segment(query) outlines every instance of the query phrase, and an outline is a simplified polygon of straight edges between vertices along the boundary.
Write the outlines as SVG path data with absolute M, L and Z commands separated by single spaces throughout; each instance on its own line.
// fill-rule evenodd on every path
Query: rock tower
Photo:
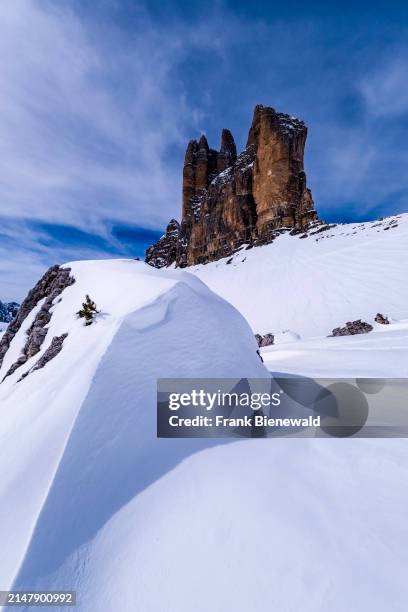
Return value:
M 219 151 L 210 148 L 204 134 L 199 141 L 193 140 L 188 143 L 183 170 L 182 211 L 181 223 L 171 220 L 163 237 L 146 251 L 146 262 L 156 267 L 168 266 L 175 262 L 180 267 L 213 261 L 229 255 L 246 242 L 254 246 L 269 243 L 282 231 L 302 231 L 317 219 L 311 192 L 307 187 L 304 169 L 304 149 L 308 130 L 303 122 L 286 114 L 277 112 L 272 108 L 258 105 L 255 109 L 245 148 L 238 156 L 233 136 L 229 130 L 223 128 Z

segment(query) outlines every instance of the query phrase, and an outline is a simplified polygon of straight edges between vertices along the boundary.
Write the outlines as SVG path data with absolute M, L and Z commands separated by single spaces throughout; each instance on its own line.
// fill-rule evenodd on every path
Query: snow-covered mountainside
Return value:
M 330 439 L 266 440 L 157 439 L 156 434 L 156 381 L 158 377 L 264 377 L 269 375 L 258 357 L 253 333 L 241 315 L 193 276 L 178 270 L 157 270 L 135 260 L 67 263 L 74 280 L 54 300 L 43 346 L 0 383 L 0 542 L 0 589 L 76 590 L 78 612 L 192 612 L 240 612 L 273 610 L 405 610 L 408 588 L 404 570 L 408 562 L 405 489 L 399 485 L 408 478 L 408 462 L 404 441 L 342 440 L 342 448 Z M 27 332 L 41 307 L 39 303 L 12 339 L 0 373 L 4 377 L 27 341 Z M 89 327 L 74 315 L 88 293 L 101 311 Z M 34 369 L 52 345 L 52 340 L 65 335 L 61 350 L 40 369 Z
M 54 301 L 45 339 L 40 350 L 7 376 L 27 342 L 27 333 L 41 307 L 38 303 L 12 339 L 1 368 L 0 401 L 0 534 L 3 550 L 0 560 L 0 589 L 10 588 L 13 583 L 22 588 L 50 588 L 53 582 L 81 590 L 79 609 L 84 611 L 121 609 L 107 604 L 91 607 L 84 603 L 85 590 L 81 588 L 84 559 L 97 534 L 127 503 L 195 450 L 209 445 L 207 441 L 156 440 L 156 381 L 158 377 L 265 376 L 267 372 L 256 353 L 257 347 L 249 326 L 234 308 L 206 288 L 201 281 L 186 273 L 156 270 L 139 261 L 121 261 L 75 262 L 67 265 L 75 282 L 66 287 Z M 88 326 L 75 316 L 85 297 L 89 293 L 100 311 L 94 323 Z M 51 346 L 53 339 L 64 335 L 62 350 L 40 369 L 35 369 Z M 93 578 L 104 580 L 102 567 Z
M 379 221 L 356 224 L 342 224 L 325 229 L 317 228 L 307 234 L 293 235 L 285 231 L 269 245 L 248 249 L 244 246 L 230 258 L 189 268 L 213 290 L 234 305 L 245 317 L 256 334 L 274 333 L 276 345 L 261 350 L 266 365 L 272 370 L 323 376 L 408 376 L 408 213 Z M 359 318 L 373 325 L 373 332 L 350 338 L 328 338 L 334 328 Z M 384 326 L 373 321 L 378 312 L 390 317 L 390 325 Z

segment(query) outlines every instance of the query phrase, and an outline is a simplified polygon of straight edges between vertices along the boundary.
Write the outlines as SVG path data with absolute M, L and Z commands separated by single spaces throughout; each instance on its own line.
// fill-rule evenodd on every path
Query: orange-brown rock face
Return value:
M 303 122 L 268 107 L 256 106 L 246 148 L 238 157 L 233 137 L 229 130 L 222 130 L 220 151 L 210 150 L 205 136 L 188 144 L 183 171 L 183 195 L 182 218 L 175 245 L 174 228 L 171 236 L 165 235 L 158 244 L 148 249 L 146 261 L 158 267 L 176 262 L 179 266 L 203 263 L 227 256 L 244 243 L 255 245 L 271 242 L 280 230 L 301 230 L 317 219 L 310 190 L 306 186 L 306 179 L 303 160 L 307 129 Z M 170 245 L 167 253 L 166 244 Z
M 304 172 L 304 150 L 307 134 L 307 129 L 303 122 L 291 117 L 277 113 L 272 109 L 257 106 L 255 110 L 253 123 L 250 132 L 247 145 L 254 145 L 256 149 L 256 155 L 253 172 L 253 195 L 256 203 L 257 213 L 257 230 L 260 237 L 271 229 L 285 226 L 301 228 L 316 218 L 311 192 L 306 187 L 306 176 Z

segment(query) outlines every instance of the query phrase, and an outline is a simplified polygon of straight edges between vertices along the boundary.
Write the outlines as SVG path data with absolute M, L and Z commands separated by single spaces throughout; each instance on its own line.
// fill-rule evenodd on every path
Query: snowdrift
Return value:
M 80 559 L 72 557 L 52 579 L 53 587 L 75 578 L 75 586 L 81 594 L 80 611 L 207 612 L 265 612 L 269 610 L 313 612 L 363 610 L 405 612 L 408 592 L 405 568 L 408 561 L 406 514 L 406 494 L 401 485 L 408 476 L 405 441 L 369 441 L 285 440 L 241 441 L 204 450 L 187 458 L 172 471 L 137 496 L 107 523 L 92 542 L 81 550 Z
M 67 263 L 76 281 L 56 299 L 42 350 L 0 383 L 0 535 L 3 549 L 0 558 L 0 589 L 76 590 L 78 612 L 165 612 L 286 611 L 405 610 L 407 597 L 408 531 L 406 524 L 406 493 L 401 484 L 408 478 L 408 459 L 405 440 L 236 440 L 156 439 L 156 381 L 157 377 L 264 377 L 269 375 L 258 356 L 253 331 L 234 307 L 211 291 L 195 276 L 178 270 L 156 270 L 134 260 Z M 260 253 L 305 240 L 284 236 L 272 245 L 247 252 L 254 260 L 250 281 L 262 293 L 249 298 L 242 271 L 247 262 L 209 264 L 223 280 L 211 283 L 231 298 L 238 295 L 239 278 L 241 306 L 254 316 L 258 304 L 267 330 L 266 315 L 272 309 L 281 316 L 282 330 L 292 329 L 291 341 L 265 349 L 264 356 L 280 351 L 280 359 L 271 358 L 276 369 L 284 370 L 284 352 L 295 351 L 298 331 L 313 334 L 343 321 L 357 304 L 364 309 L 363 296 L 374 295 L 374 286 L 363 286 L 355 303 L 325 301 L 335 284 L 328 270 L 326 291 L 316 292 L 306 327 L 297 330 L 281 302 L 273 305 L 273 282 L 263 289 L 253 272 Z M 34 311 L 13 339 L 0 372 L 2 378 L 21 351 Z M 102 312 L 89 328 L 74 316 L 88 292 Z M 55 337 L 68 333 L 61 350 L 43 369 L 31 371 Z M 374 308 L 398 318 L 404 307 L 400 293 L 389 294 L 389 308 L 380 308 L 385 292 Z M 268 256 L 264 268 L 258 263 L 261 277 L 278 264 Z M 290 302 L 287 309 L 301 321 L 298 303 Z M 327 338 L 343 347 L 357 338 Z M 311 255 L 310 274 L 319 259 Z M 337 256 L 335 250 L 327 254 L 332 264 Z M 393 288 L 398 287 L 390 268 Z M 327 317 L 320 328 L 319 315 Z
M 278 371 L 315 378 L 407 378 L 408 374 L 408 319 L 392 322 L 388 325 L 373 324 L 373 331 L 367 334 L 342 337 L 307 338 L 263 348 L 260 351 L 266 367 L 273 372 Z
M 77 559 L 75 570 L 58 582 L 67 586 L 74 583 L 84 560 L 79 552 L 120 508 L 201 445 L 196 441 L 156 440 L 155 392 L 157 378 L 191 376 L 262 377 L 268 374 L 256 353 L 256 343 L 246 322 L 233 307 L 207 289 L 199 280 L 188 274 L 156 270 L 136 261 L 70 262 L 74 284 L 65 289 L 53 308 L 47 336 L 41 351 L 4 380 L 0 387 L 1 417 L 0 426 L 0 534 L 3 545 L 0 566 L 1 588 L 8 589 L 13 584 L 30 588 L 50 586 L 53 574 L 71 555 Z M 47 349 L 53 337 L 68 333 L 61 352 L 43 368 L 21 378 Z M 95 323 L 87 327 L 75 315 L 88 292 L 101 311 Z M 13 340 L 0 373 L 2 378 L 23 344 L 33 312 Z

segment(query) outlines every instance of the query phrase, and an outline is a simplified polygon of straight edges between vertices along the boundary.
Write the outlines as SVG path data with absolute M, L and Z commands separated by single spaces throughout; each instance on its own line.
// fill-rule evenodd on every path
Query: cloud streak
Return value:
M 180 167 L 182 151 L 189 132 L 201 118 L 200 110 L 186 104 L 186 92 L 175 71 L 188 52 L 197 47 L 212 48 L 216 54 L 220 42 L 200 29 L 193 34 L 182 25 L 169 33 L 155 26 L 141 7 L 131 32 L 112 23 L 98 23 L 71 10 L 69 4 L 32 0 L 4 0 L 0 5 L 2 32 L 0 40 L 0 214 L 8 233 L 0 244 L 0 255 L 4 258 L 0 272 L 2 299 L 21 296 L 44 267 L 67 256 L 74 258 L 128 254 L 128 245 L 119 243 L 111 228 L 123 224 L 148 228 L 161 228 L 178 207 L 180 195 Z M 61 226 L 74 227 L 102 236 L 98 249 L 94 240 L 90 240 L 89 247 L 63 248 Z M 41 222 L 53 227 L 54 239 L 46 246 L 38 229 Z M 140 237 L 141 229 L 135 236 L 134 255 L 147 245 Z
M 155 28 L 143 10 L 131 33 L 122 31 L 114 25 L 104 26 L 82 19 L 62 3 L 39 2 L 35 0 L 5 0 L 0 5 L 0 21 L 3 25 L 0 43 L 0 164 L 2 213 L 23 217 L 46 218 L 51 221 L 97 227 L 102 218 L 130 219 L 135 212 L 139 223 L 158 227 L 169 215 L 169 210 L 179 198 L 180 179 L 171 158 L 172 150 L 185 144 L 188 130 L 200 116 L 199 110 L 187 106 L 182 82 L 177 80 L 176 67 L 193 48 L 205 46 L 215 50 L 220 46 L 217 38 L 207 36 L 203 30 L 195 31 L 194 36 L 183 26 L 169 33 L 162 28 Z
M 205 8 L 192 0 L 184 12 L 178 2 L 133 2 L 108 0 L 92 2 L 37 0 L 3 0 L 0 4 L 0 286 L 0 299 L 20 298 L 44 268 L 56 261 L 85 257 L 139 255 L 152 235 L 147 232 L 163 228 L 170 217 L 179 215 L 182 161 L 186 141 L 205 131 L 215 147 L 222 127 L 229 127 L 243 147 L 254 104 L 262 103 L 304 118 L 310 128 L 306 159 L 308 178 L 319 212 L 328 219 L 356 219 L 406 210 L 408 185 L 405 176 L 408 134 L 408 106 L 406 26 L 400 22 L 388 23 L 373 36 L 368 16 L 319 15 L 311 10 L 286 12 L 266 3 L 258 6 L 255 17 L 249 3 L 207 2 Z

